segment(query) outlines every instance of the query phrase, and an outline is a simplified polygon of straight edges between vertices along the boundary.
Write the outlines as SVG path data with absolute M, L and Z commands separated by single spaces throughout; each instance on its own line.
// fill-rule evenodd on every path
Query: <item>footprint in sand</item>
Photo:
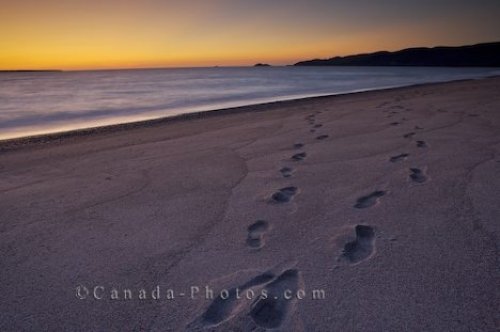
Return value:
M 404 153 L 394 156 L 392 156 L 389 160 L 394 163 L 402 160 L 406 160 L 409 155 L 410 154 Z
M 270 283 L 264 288 L 267 294 L 265 298 L 261 297 L 252 304 L 250 316 L 258 326 L 267 329 L 274 329 L 279 328 L 291 313 L 293 308 L 296 304 L 297 299 L 293 295 L 291 299 L 285 298 L 285 294 L 296 294 L 301 283 L 301 276 L 298 270 L 294 269 L 290 269 L 283 272 L 280 276 Z
M 398 122 L 393 122 L 389 124 L 392 126 L 396 126 L 401 124 Z
M 416 146 L 419 148 L 427 148 L 428 146 L 426 142 L 421 140 L 417 141 L 416 142 Z
M 315 116 L 316 115 L 309 115 L 311 116 L 307 116 L 305 119 L 308 121 L 309 125 L 314 125 L 315 121 L 316 121 Z
M 292 176 L 293 170 L 293 168 L 288 167 L 284 167 L 280 169 L 280 173 L 281 173 L 283 177 L 287 178 Z
M 402 136 L 405 138 L 412 138 L 416 133 L 414 132 L 410 132 L 412 133 L 408 133 Z
M 286 203 L 292 200 L 294 196 L 298 193 L 298 188 L 293 186 L 289 186 L 281 189 L 274 193 L 271 197 L 272 202 L 277 203 Z
M 355 264 L 360 262 L 370 257 L 374 253 L 375 233 L 374 229 L 370 226 L 364 225 L 358 225 L 355 227 L 356 239 L 345 244 L 342 254 L 343 258 L 347 259 L 350 264 Z
M 244 284 L 228 290 L 223 299 L 222 294 L 215 298 L 203 314 L 201 320 L 204 326 L 212 326 L 217 325 L 233 317 L 233 315 L 241 301 L 240 301 L 237 295 L 250 289 L 267 283 L 274 279 L 275 275 L 269 272 L 266 272 L 255 277 Z
M 382 191 L 378 190 L 379 191 L 375 191 L 368 195 L 358 198 L 357 203 L 353 206 L 356 208 L 361 209 L 371 207 L 377 204 L 380 198 L 386 195 L 386 191 Z
M 318 140 L 323 140 L 328 138 L 330 136 L 328 135 L 321 135 L 315 138 Z
M 315 129 L 311 129 L 310 131 L 311 133 L 315 133 L 317 131 Z
M 422 183 L 426 182 L 428 178 L 427 177 L 425 173 L 425 172 L 420 169 L 416 168 L 410 168 L 410 179 L 414 182 L 418 183 Z
M 423 130 L 424 128 L 419 126 L 415 126 L 414 129 L 417 130 Z
M 298 153 L 292 156 L 291 159 L 295 161 L 301 161 L 308 155 L 304 152 L 300 153 Z
M 319 128 L 323 126 L 323 124 L 318 124 L 314 125 L 314 128 Z
M 264 234 L 268 231 L 270 226 L 268 222 L 263 220 L 259 220 L 254 223 L 248 227 L 248 234 L 246 242 L 248 246 L 254 249 L 259 249 L 263 247 L 265 243 L 264 242 Z
M 305 145 L 302 143 L 296 143 L 292 146 L 296 149 L 299 149 L 303 147 Z

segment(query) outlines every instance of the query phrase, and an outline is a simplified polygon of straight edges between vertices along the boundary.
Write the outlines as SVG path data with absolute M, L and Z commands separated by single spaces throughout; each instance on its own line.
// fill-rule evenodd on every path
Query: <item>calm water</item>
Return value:
M 196 111 L 204 111 L 271 101 L 376 89 L 422 83 L 481 77 L 500 74 L 499 69 L 475 68 L 412 68 L 390 67 L 272 67 L 268 68 L 201 68 L 73 72 L 51 73 L 0 73 L 0 139 L 5 139 L 36 134 L 127 122 L 174 115 Z

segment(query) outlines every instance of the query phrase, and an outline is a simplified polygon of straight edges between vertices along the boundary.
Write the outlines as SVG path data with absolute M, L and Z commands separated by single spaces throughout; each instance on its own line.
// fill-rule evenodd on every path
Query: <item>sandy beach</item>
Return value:
M 157 121 L 18 140 L 0 143 L 0 331 L 475 331 L 495 331 L 498 327 L 499 294 L 498 235 L 500 231 L 500 77 L 264 104 Z

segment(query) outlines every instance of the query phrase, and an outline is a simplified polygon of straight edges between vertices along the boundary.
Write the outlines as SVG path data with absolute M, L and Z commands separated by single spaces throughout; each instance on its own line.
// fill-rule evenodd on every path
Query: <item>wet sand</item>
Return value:
M 500 77 L 481 80 L 427 85 L 374 92 L 282 102 L 164 120 L 25 139 L 0 143 L 0 331 L 56 330 L 75 331 L 401 331 L 494 331 L 498 325 L 498 243 L 500 208 Z M 216 297 L 223 290 L 227 290 L 228 300 Z M 206 286 L 216 295 L 206 300 Z M 286 289 L 294 296 L 285 300 Z

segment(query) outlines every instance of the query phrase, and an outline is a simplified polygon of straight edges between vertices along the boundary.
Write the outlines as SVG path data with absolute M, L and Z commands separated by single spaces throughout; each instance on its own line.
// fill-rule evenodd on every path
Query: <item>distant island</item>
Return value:
M 330 58 L 331 59 L 318 59 L 298 62 L 293 66 L 424 66 L 457 67 L 500 67 L 500 42 L 480 44 L 456 47 L 410 48 L 394 52 L 383 51 L 372 53 Z
M 263 63 L 258 63 L 253 66 L 255 67 L 270 67 L 271 65 Z

